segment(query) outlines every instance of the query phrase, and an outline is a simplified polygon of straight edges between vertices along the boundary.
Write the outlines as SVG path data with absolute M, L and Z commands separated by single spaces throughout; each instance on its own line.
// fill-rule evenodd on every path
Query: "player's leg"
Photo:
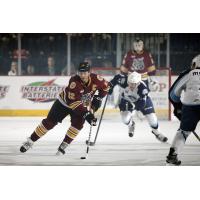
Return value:
M 166 142 L 168 139 L 167 137 L 160 132 L 160 130 L 157 117 L 155 113 L 149 113 L 151 114 L 146 114 L 145 116 L 151 128 L 152 132 L 158 140 L 162 142 Z
M 64 106 L 57 100 L 56 100 L 52 106 L 49 112 L 47 117 L 40 122 L 42 123 L 39 124 L 31 135 L 32 136 L 28 137 L 26 142 L 24 142 L 20 149 L 20 151 L 24 153 L 25 152 L 33 146 L 34 142 L 35 142 L 43 136 L 56 125 L 57 125 L 58 122 L 62 122 L 63 119 L 69 114 L 70 110 Z
M 159 129 L 159 125 L 157 117 L 155 113 L 154 107 L 150 97 L 147 97 L 147 99 L 146 104 L 144 109 L 141 109 L 141 111 L 145 116 L 152 130 L 152 132 L 158 140 L 162 142 L 165 142 L 169 139 L 161 133 Z
M 128 133 L 129 137 L 133 137 L 135 129 L 135 122 L 133 120 L 133 106 L 127 101 L 123 99 L 122 98 L 119 105 L 121 117 L 123 123 L 128 126 Z
M 174 138 L 168 154 L 166 162 L 170 164 L 176 165 L 180 165 L 182 161 L 178 160 L 178 155 L 182 149 L 186 141 L 186 140 L 192 131 L 194 131 L 200 118 L 199 113 L 200 107 L 192 106 L 185 106 L 183 105 L 182 111 L 182 115 L 180 127 L 177 132 Z
M 85 121 L 83 117 L 81 116 L 75 115 L 73 112 L 71 115 L 71 125 L 67 131 L 67 132 L 62 142 L 58 148 L 58 150 L 56 154 L 57 155 L 63 155 L 65 154 L 65 150 L 71 143 L 79 133 L 80 131 L 83 127 L 83 125 Z

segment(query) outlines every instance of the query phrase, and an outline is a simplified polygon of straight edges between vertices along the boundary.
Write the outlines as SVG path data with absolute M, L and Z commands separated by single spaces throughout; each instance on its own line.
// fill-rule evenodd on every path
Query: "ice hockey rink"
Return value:
M 169 150 L 170 145 L 179 125 L 178 121 L 170 121 L 164 120 L 160 121 L 160 129 L 169 139 L 167 144 L 160 143 L 151 132 L 149 127 L 145 119 L 143 120 L 136 119 L 136 127 L 135 134 L 133 138 L 128 137 L 127 128 L 120 120 L 120 116 L 111 117 L 109 116 L 105 116 L 102 122 L 96 145 L 90 148 L 89 155 L 86 160 L 82 160 L 79 158 L 86 155 L 86 146 L 85 142 L 88 138 L 89 130 L 89 126 L 86 122 L 83 129 L 74 141 L 68 148 L 64 156 L 56 156 L 55 154 L 59 145 L 63 139 L 67 129 L 70 124 L 69 118 L 65 119 L 62 124 L 58 124 L 55 128 L 50 131 L 42 138 L 34 144 L 33 148 L 24 154 L 20 153 L 19 149 L 21 145 L 41 121 L 42 117 L 0 117 L 0 124 L 1 129 L 0 134 L 0 165 L 35 166 L 82 166 L 86 165 L 93 166 L 165 166 L 165 160 Z M 191 134 L 182 152 L 179 157 L 182 161 L 182 165 L 191 166 L 200 166 L 200 157 L 199 153 L 200 147 L 199 141 Z M 92 142 L 96 131 L 96 126 L 92 131 Z M 200 132 L 200 129 L 198 125 L 196 132 Z

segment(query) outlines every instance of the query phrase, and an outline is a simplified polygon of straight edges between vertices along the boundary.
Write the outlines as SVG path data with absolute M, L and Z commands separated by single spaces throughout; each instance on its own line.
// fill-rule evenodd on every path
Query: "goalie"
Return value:
M 111 88 L 108 94 L 112 94 L 113 89 L 116 85 L 120 85 L 122 89 L 119 100 L 119 107 L 122 120 L 123 123 L 128 126 L 128 131 L 129 137 L 133 137 L 135 128 L 135 123 L 133 120 L 133 112 L 134 110 L 139 111 L 141 111 L 146 118 L 151 128 L 152 132 L 160 142 L 166 142 L 168 139 L 164 135 L 160 133 L 159 128 L 157 117 L 155 113 L 153 104 L 150 97 L 148 96 L 149 91 L 146 85 L 141 79 L 141 74 L 140 74 L 136 72 L 132 72 L 128 77 L 124 77 L 124 81 L 121 81 L 121 77 L 119 74 L 114 77 L 110 82 Z
M 151 53 L 144 49 L 144 42 L 140 39 L 136 39 L 133 43 L 133 49 L 127 52 L 124 57 L 122 63 L 120 70 L 123 73 L 128 74 L 128 72 L 133 72 L 135 71 L 141 74 L 142 75 L 142 79 L 150 90 L 154 90 L 158 87 L 158 83 L 156 79 L 151 76 L 154 76 L 156 72 L 156 68 Z

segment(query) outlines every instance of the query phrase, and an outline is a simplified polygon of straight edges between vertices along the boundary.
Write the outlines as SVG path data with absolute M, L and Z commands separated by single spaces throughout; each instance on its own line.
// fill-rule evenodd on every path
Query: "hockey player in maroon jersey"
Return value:
M 144 42 L 140 39 L 136 39 L 133 43 L 133 50 L 128 51 L 125 55 L 123 59 L 121 68 L 120 69 L 121 73 L 126 74 L 128 74 L 128 72 L 133 72 L 135 71 L 141 74 L 142 76 L 142 81 L 144 81 L 148 87 L 149 89 L 149 82 L 153 89 L 158 84 L 156 80 L 151 77 L 151 76 L 155 75 L 156 71 L 156 69 L 152 56 L 149 52 L 144 49 Z
M 56 125 L 59 121 L 60 124 L 64 118 L 69 114 L 71 118 L 71 125 L 58 149 L 57 155 L 61 155 L 65 154 L 65 149 L 75 138 L 83 127 L 85 120 L 91 125 L 95 126 L 97 120 L 93 113 L 97 111 L 99 107 L 100 108 L 103 96 L 106 96 L 109 89 L 108 82 L 101 77 L 97 75 L 90 72 L 90 65 L 86 62 L 80 64 L 78 70 L 78 74 L 70 78 L 68 86 L 60 94 L 58 98 L 54 103 L 51 108 L 48 114 L 47 118 L 43 119 L 42 121 L 36 128 L 29 138 L 28 136 L 26 143 L 25 141 L 20 149 L 21 152 L 25 152 L 32 147 L 35 142 L 43 136 Z M 98 90 L 98 95 L 94 94 Z

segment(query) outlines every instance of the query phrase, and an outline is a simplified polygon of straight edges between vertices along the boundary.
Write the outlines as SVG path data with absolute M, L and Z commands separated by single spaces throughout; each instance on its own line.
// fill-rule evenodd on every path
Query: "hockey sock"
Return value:
M 57 124 L 55 123 L 54 123 L 47 119 L 43 119 L 45 120 L 41 120 L 43 121 L 40 123 L 32 134 L 30 138 L 31 138 L 31 140 L 35 142 L 36 141 L 41 137 L 44 135 Z
M 78 134 L 79 132 L 79 130 L 71 126 L 68 130 L 63 141 L 67 143 L 68 144 L 70 144 Z

